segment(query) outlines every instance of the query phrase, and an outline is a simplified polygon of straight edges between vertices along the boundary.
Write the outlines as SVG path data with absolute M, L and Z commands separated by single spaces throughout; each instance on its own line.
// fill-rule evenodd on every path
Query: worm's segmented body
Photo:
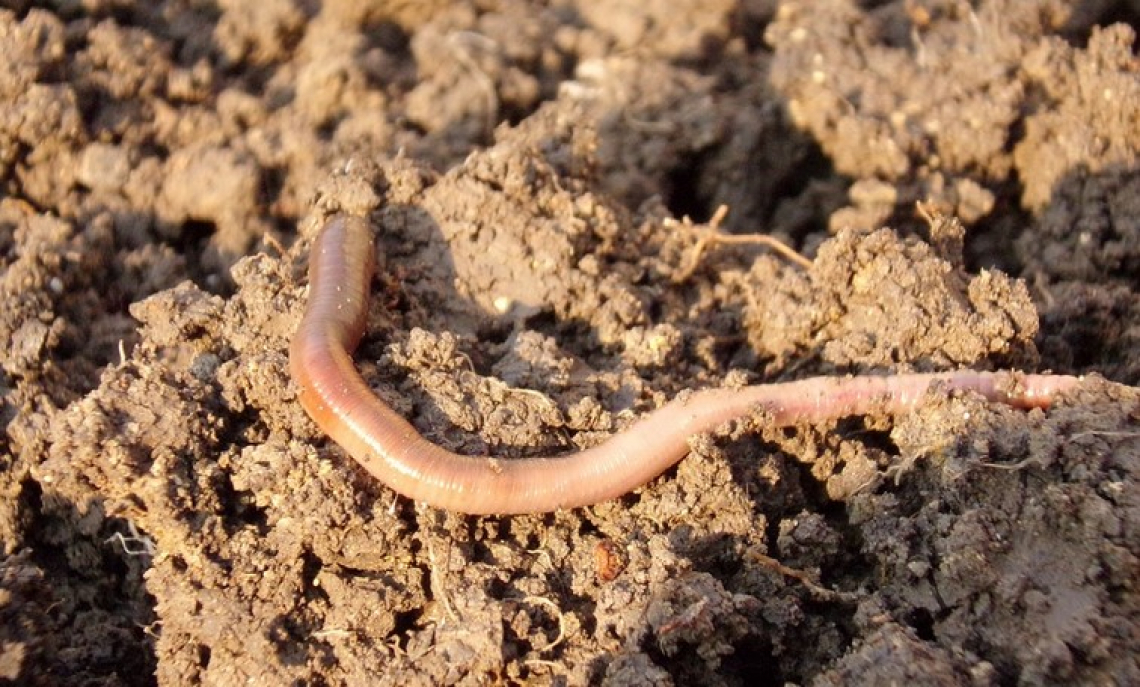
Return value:
M 553 458 L 502 459 L 454 454 L 427 441 L 407 421 L 374 395 L 356 370 L 351 357 L 365 330 L 371 279 L 375 268 L 372 232 L 366 219 L 342 214 L 330 217 L 312 246 L 309 266 L 310 290 L 306 313 L 290 347 L 290 373 L 299 386 L 302 406 L 322 430 L 379 480 L 403 495 L 441 508 L 473 514 L 508 514 L 544 512 L 587 505 L 615 498 L 643 485 L 683 458 L 689 451 L 688 438 L 762 407 L 777 425 L 789 425 L 873 412 L 903 413 L 917 406 L 932 383 L 940 383 L 945 390 L 967 390 L 1020 408 L 1048 407 L 1056 394 L 1079 383 L 1078 377 L 963 371 L 946 373 L 838 378 L 822 377 L 787 383 L 698 391 L 666 404 L 594 448 Z

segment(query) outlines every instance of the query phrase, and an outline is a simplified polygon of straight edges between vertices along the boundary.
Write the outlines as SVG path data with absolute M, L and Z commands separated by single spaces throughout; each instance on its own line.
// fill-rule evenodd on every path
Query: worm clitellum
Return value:
M 1048 407 L 1056 394 L 1079 384 L 1079 377 L 962 371 L 937 374 L 909 374 L 839 378 L 821 377 L 786 383 L 698 391 L 662 406 L 594 448 L 557 457 L 508 459 L 454 454 L 423 438 L 410 423 L 374 395 L 356 370 L 351 357 L 364 332 L 374 260 L 373 236 L 367 219 L 341 214 L 329 218 L 310 250 L 308 306 L 290 347 L 290 373 L 298 384 L 300 402 L 316 424 L 380 481 L 407 497 L 441 508 L 473 514 L 508 514 L 542 512 L 588 505 L 615 498 L 643 485 L 689 453 L 688 438 L 762 408 L 776 425 L 793 425 L 873 412 L 902 413 L 914 408 L 934 381 L 947 390 L 966 390 L 1020 408 Z

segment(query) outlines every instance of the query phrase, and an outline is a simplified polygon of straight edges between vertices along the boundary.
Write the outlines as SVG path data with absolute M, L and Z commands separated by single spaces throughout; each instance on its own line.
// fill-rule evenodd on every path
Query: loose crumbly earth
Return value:
M 773 431 L 750 419 L 694 440 L 692 456 L 635 494 L 593 507 L 539 516 L 470 518 L 411 503 L 368 477 L 306 419 L 287 374 L 286 347 L 304 306 L 307 247 L 323 216 L 338 209 L 369 214 L 380 238 L 368 335 L 356 359 L 373 388 L 433 440 L 456 451 L 543 456 L 594 443 L 685 389 L 832 374 L 1001 367 L 1095 375 L 1134 387 L 1140 383 L 1140 77 L 1136 1 L 964 0 L 355 2 L 302 0 L 30 3 L 14 0 L 0 8 L 0 556 L 0 680 L 32 685 L 461 684 L 759 685 L 1140 683 L 1140 395 L 1095 381 L 1048 412 L 1024 412 L 936 394 L 916 413 Z M 807 271 L 754 247 L 701 242 L 713 232 L 774 234 L 814 260 Z

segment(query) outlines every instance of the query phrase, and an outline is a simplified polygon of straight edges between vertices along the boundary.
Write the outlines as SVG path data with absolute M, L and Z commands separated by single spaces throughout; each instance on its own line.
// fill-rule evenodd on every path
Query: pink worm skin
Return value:
M 507 459 L 460 455 L 442 449 L 422 437 L 411 424 L 375 396 L 355 368 L 351 357 L 365 330 L 374 255 L 372 231 L 366 219 L 342 214 L 329 218 L 312 247 L 309 267 L 310 291 L 306 313 L 290 347 L 290 370 L 298 385 L 301 404 L 316 424 L 380 481 L 405 496 L 444 509 L 473 514 L 512 514 L 545 512 L 593 504 L 618 497 L 650 481 L 689 453 L 689 438 L 762 408 L 777 426 L 821 421 L 871 412 L 904 413 L 916 407 L 933 383 L 944 389 L 977 392 L 988 399 L 1021 408 L 1048 408 L 1055 395 L 1080 383 L 1079 377 L 963 371 L 945 373 L 839 378 L 820 377 L 787 383 L 698 391 L 668 403 L 596 447 L 559 457 Z

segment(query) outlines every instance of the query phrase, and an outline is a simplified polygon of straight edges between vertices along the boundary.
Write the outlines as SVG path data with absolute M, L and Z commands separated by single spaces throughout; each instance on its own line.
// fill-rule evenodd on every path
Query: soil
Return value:
M 1140 3 L 1105 0 L 703 1 L 403 2 L 179 0 L 28 3 L 0 2 L 0 542 L 0 681 L 32 685 L 367 685 L 1140 684 L 1140 392 L 1140 200 Z M 355 359 L 374 389 L 434 441 L 456 451 L 542 456 L 593 443 L 686 389 L 836 374 L 1002 367 L 1093 376 L 1049 411 L 1025 412 L 932 392 L 919 412 L 779 430 L 739 425 L 693 441 L 693 455 L 642 489 L 617 501 L 550 515 L 471 518 L 394 496 L 326 440 L 298 406 L 285 351 L 304 304 L 307 249 L 322 218 L 339 209 L 371 216 L 380 264 L 366 339 Z M 708 240 L 715 233 L 771 234 L 812 260 L 809 269 L 759 247 Z

